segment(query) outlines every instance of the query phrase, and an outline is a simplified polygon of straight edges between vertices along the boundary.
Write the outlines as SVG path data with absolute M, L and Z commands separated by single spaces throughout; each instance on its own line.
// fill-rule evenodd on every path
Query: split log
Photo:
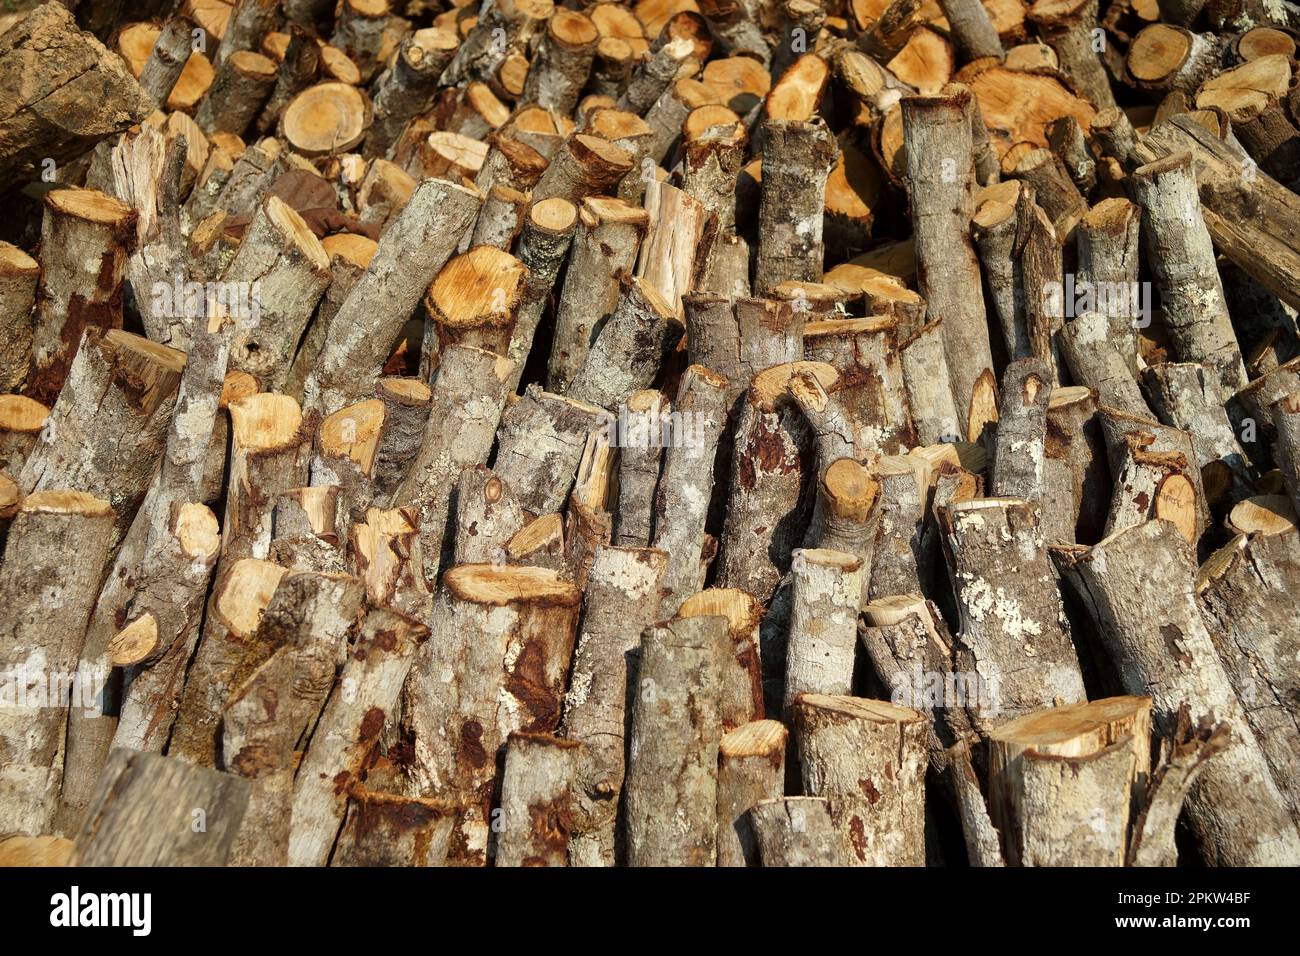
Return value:
M 419 795 L 448 799 L 464 806 L 453 833 L 449 861 L 466 865 L 484 865 L 489 844 L 490 814 L 499 750 L 513 731 L 550 732 L 557 727 L 573 650 L 581 592 L 549 569 L 465 564 L 447 571 L 431 621 L 437 632 L 418 654 L 403 693 L 403 727 L 415 737 L 414 755 L 407 774 Z
M 717 777 L 718 815 L 717 848 L 717 865 L 723 867 L 757 866 L 760 862 L 760 848 L 753 829 L 749 812 L 764 801 L 780 799 L 783 794 L 788 730 L 777 720 L 760 720 L 742 725 L 723 736 L 719 745 L 719 764 Z
M 993 498 L 951 503 L 939 509 L 939 519 L 961 622 L 957 655 L 958 669 L 975 673 L 996 687 L 993 693 L 1000 704 L 999 713 L 984 726 L 1043 708 L 1086 700 L 1079 664 L 1055 575 L 1040 529 L 1039 505 L 1016 498 Z
M 920 866 L 925 861 L 924 806 L 927 724 L 923 715 L 913 709 L 857 697 L 804 694 L 794 701 L 793 716 L 804 790 L 810 796 L 826 797 L 845 861 L 854 866 Z
M 499 867 L 535 866 L 566 866 L 572 825 L 571 792 L 582 745 L 578 742 L 543 734 L 515 732 L 507 740 L 502 770 L 500 828 L 497 835 L 495 865 Z
M 641 630 L 650 625 L 658 615 L 661 584 L 669 555 L 650 548 L 598 547 L 587 578 L 586 607 L 578 637 L 561 727 L 564 736 L 583 745 L 578 757 L 573 820 L 568 849 L 570 864 L 580 866 L 613 866 L 618 858 L 616 819 L 624 777 L 626 702 L 630 692 L 628 657 L 636 651 Z
M 78 29 L 69 10 L 62 4 L 46 2 L 13 25 L 0 39 L 0 70 L 5 78 L 5 105 L 0 110 L 0 138 L 5 144 L 0 172 L 10 189 L 43 171 L 48 160 L 61 165 L 87 152 L 98 142 L 123 131 L 152 113 L 154 103 L 135 81 L 125 63 L 105 49 L 99 41 Z
M 980 272 L 970 235 L 973 180 L 970 113 L 972 93 L 961 89 L 935 97 L 907 97 L 902 100 L 904 134 L 907 145 L 909 195 L 913 217 L 920 292 L 932 313 L 942 317 L 941 329 L 962 438 L 974 433 L 976 406 L 976 382 L 993 366 L 982 297 L 969 294 L 971 289 L 980 288 Z
M 1233 742 L 1206 767 L 1187 799 L 1186 810 L 1203 857 L 1214 864 L 1243 865 L 1300 860 L 1300 837 L 1273 780 L 1265 758 L 1230 685 L 1195 603 L 1192 584 L 1194 562 L 1188 544 L 1170 523 L 1156 520 L 1127 528 L 1066 562 L 1068 574 L 1098 626 L 1102 641 L 1118 665 L 1127 691 L 1152 694 L 1155 726 L 1161 734 L 1171 734 L 1178 709 L 1182 703 L 1230 724 Z
M 387 228 L 369 267 L 327 326 L 326 340 L 316 364 L 306 379 L 304 405 L 327 414 L 370 393 L 393 341 L 435 276 L 451 256 L 465 231 L 470 228 L 482 201 L 471 191 L 439 179 L 421 183 L 396 219 Z
M 668 419 L 669 428 L 654 432 L 666 449 L 663 455 L 663 469 L 653 497 L 653 531 L 650 541 L 669 556 L 663 581 L 664 597 L 659 609 L 664 617 L 675 613 L 704 583 L 703 559 L 705 544 L 705 530 L 714 483 L 715 456 L 727 421 L 729 382 L 701 365 L 692 365 L 682 374 L 674 410 Z
M 759 802 L 749 811 L 748 822 L 753 833 L 759 862 L 765 867 L 841 866 L 842 848 L 840 838 L 832 822 L 828 801 L 822 797 L 783 797 Z
M 63 779 L 63 729 L 69 707 L 95 708 L 99 689 L 77 685 L 75 670 L 98 588 L 109 558 L 114 530 L 114 512 L 107 501 L 82 492 L 53 490 L 31 493 L 22 500 L 9 530 L 0 581 L 0 659 L 11 689 L 0 719 L 0 755 L 4 769 L 0 774 L 0 825 L 5 831 L 33 836 L 48 833 Z
M 724 617 L 695 617 L 646 628 L 641 640 L 637 692 L 632 704 L 630 754 L 624 801 L 628 864 L 632 866 L 675 865 L 713 865 L 716 861 L 718 751 L 723 731 L 718 707 L 724 661 L 730 644 Z
M 1087 209 L 1087 204 L 1072 180 L 1061 159 L 1049 149 L 1031 149 L 1020 156 L 1014 167 L 1013 175 L 1029 184 L 1034 190 L 1035 200 L 1051 224 L 1054 235 L 1058 243 L 1071 236 L 1079 220 Z
M 370 611 L 340 677 L 329 698 L 300 765 L 294 787 L 288 857 L 290 866 L 319 866 L 325 863 L 345 817 L 348 788 L 360 780 L 387 718 L 396 707 L 404 680 L 420 645 L 428 638 L 428 628 L 395 612 L 379 608 Z
M 235 776 L 193 766 L 169 757 L 117 749 L 111 754 L 81 831 L 76 835 L 69 865 L 97 867 L 168 866 L 222 866 L 227 863 L 248 802 L 248 783 Z

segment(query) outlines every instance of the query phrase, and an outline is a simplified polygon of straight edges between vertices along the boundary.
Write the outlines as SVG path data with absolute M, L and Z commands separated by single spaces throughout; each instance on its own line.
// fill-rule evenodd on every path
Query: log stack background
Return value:
M 1300 9 L 1288 2 L 1111 0 L 641 0 L 635 4 L 530 0 L 83 0 L 46 4 L 0 18 L 0 536 L 0 860 L 103 864 L 386 865 L 1247 865 L 1300 864 L 1300 335 L 1300 87 L 1295 80 Z

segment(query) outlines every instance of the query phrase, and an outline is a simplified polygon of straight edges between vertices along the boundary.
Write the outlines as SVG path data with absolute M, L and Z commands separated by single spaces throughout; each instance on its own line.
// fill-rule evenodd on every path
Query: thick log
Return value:
M 330 862 L 331 866 L 395 867 L 445 867 L 452 829 L 456 815 L 456 808 L 441 801 L 395 795 L 355 785 L 350 792 L 347 814 Z
M 34 836 L 49 832 L 63 775 L 63 729 L 69 706 L 93 710 L 100 689 L 78 685 L 75 672 L 95 597 L 108 560 L 114 529 L 114 512 L 107 501 L 79 491 L 38 491 L 24 498 L 11 524 L 0 574 L 0 656 L 10 689 L 0 722 L 0 825 L 5 831 Z
M 927 722 L 919 711 L 885 702 L 853 697 L 805 694 L 794 701 L 793 716 L 804 790 L 810 796 L 826 797 L 845 861 L 852 866 L 922 865 L 925 857 L 924 816 Z
M 761 802 L 781 798 L 783 794 L 788 730 L 777 720 L 759 720 L 741 726 L 723 736 L 719 745 L 719 762 L 717 786 L 718 804 L 717 865 L 721 867 L 760 866 L 760 850 L 748 812 Z
M 1127 692 L 1153 696 L 1153 720 L 1159 733 L 1172 734 L 1179 707 L 1185 702 L 1196 711 L 1229 723 L 1233 742 L 1205 768 L 1188 797 L 1186 810 L 1204 859 L 1222 865 L 1283 864 L 1300 859 L 1300 835 L 1289 815 L 1255 736 L 1230 685 L 1199 612 L 1193 593 L 1194 562 L 1189 546 L 1171 523 L 1156 520 L 1126 528 L 1081 554 L 1066 559 L 1068 573 L 1097 624 L 1102 642 L 1117 664 Z
M 248 802 L 248 782 L 232 775 L 192 766 L 172 758 L 117 749 L 110 756 L 81 832 L 76 835 L 69 865 L 96 867 L 167 866 L 221 866 L 227 863 Z
M 624 800 L 628 864 L 632 866 L 712 865 L 716 862 L 718 750 L 723 733 L 718 704 L 721 691 L 723 664 L 729 649 L 726 619 L 714 616 L 683 619 L 647 628 L 642 635 L 636 693 L 632 703 L 630 755 Z
M 758 290 L 765 294 L 782 282 L 789 280 L 821 281 L 824 267 L 823 216 L 825 185 L 833 167 L 837 149 L 834 138 L 823 120 L 816 116 L 810 121 L 768 120 L 763 127 L 762 144 L 763 170 L 755 274 Z
M 760 865 L 766 867 L 840 866 L 843 852 L 840 839 L 832 821 L 828 800 L 822 797 L 783 797 L 759 802 L 748 813 L 749 826 L 753 833 Z
M 500 828 L 497 834 L 495 864 L 499 867 L 565 866 L 572 828 L 571 793 L 582 746 L 579 742 L 544 734 L 516 732 L 510 735 L 505 747 L 501 786 Z
M 497 435 L 497 450 L 494 468 L 502 479 L 519 491 L 521 507 L 536 515 L 559 510 L 571 489 L 588 435 L 606 429 L 610 416 L 606 410 L 590 404 L 543 391 L 538 385 L 530 385 L 521 399 L 509 406 L 502 415 Z

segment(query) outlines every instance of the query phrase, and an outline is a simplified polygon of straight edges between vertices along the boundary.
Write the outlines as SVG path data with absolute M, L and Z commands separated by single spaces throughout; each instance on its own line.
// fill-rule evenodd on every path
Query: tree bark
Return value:
M 1233 741 L 1204 771 L 1188 797 L 1186 809 L 1204 859 L 1215 865 L 1285 864 L 1300 859 L 1300 837 L 1269 772 L 1268 765 L 1237 701 L 1196 606 L 1192 590 L 1193 559 L 1189 547 L 1171 524 L 1157 520 L 1126 528 L 1068 563 L 1069 575 L 1099 627 L 1101 639 L 1118 665 L 1127 691 L 1153 695 L 1155 725 L 1161 733 L 1171 734 L 1178 709 L 1184 701 L 1197 711 L 1229 723 Z
M 842 866 L 842 845 L 832 820 L 828 801 L 822 797 L 782 797 L 758 802 L 749 812 L 748 821 L 753 833 L 759 860 L 763 867 L 791 867 Z
M 386 721 L 397 706 L 401 689 L 419 647 L 428 637 L 429 628 L 400 614 L 380 608 L 371 610 L 327 703 L 299 767 L 294 786 L 288 861 L 293 866 L 324 866 L 344 819 L 350 787 L 364 778 L 364 771 Z
M 108 502 L 83 492 L 37 491 L 24 498 L 10 527 L 0 577 L 0 658 L 12 691 L 0 719 L 0 829 L 31 836 L 48 833 L 58 799 L 63 773 L 63 730 L 69 706 L 92 709 L 97 689 L 78 686 L 75 671 L 100 581 L 108 562 L 114 529 L 114 513 Z
M 630 756 L 624 801 L 628 864 L 632 866 L 715 865 L 718 824 L 718 753 L 723 730 L 718 707 L 723 667 L 729 644 L 725 617 L 696 617 L 646 628 L 641 641 L 637 692 L 632 704 Z
M 718 804 L 717 865 L 721 867 L 757 866 L 760 862 L 760 848 L 751 822 L 750 811 L 764 801 L 780 799 L 783 795 L 788 731 L 778 720 L 760 720 L 742 725 L 723 736 L 719 745 L 719 763 L 717 784 Z
M 819 549 L 798 549 L 793 554 L 791 575 L 793 579 L 789 638 L 787 643 L 783 714 L 789 715 L 801 694 L 846 695 L 852 690 L 855 652 L 857 641 L 857 618 L 863 590 L 863 562 L 861 558 L 842 552 Z
M 804 790 L 810 796 L 826 797 L 845 861 L 852 866 L 921 866 L 925 858 L 924 817 L 927 723 L 919 711 L 865 698 L 806 694 L 794 700 L 793 715 Z
M 823 276 L 823 213 L 825 186 L 833 166 L 837 150 L 834 138 L 822 118 L 816 117 L 809 121 L 768 120 L 763 128 L 762 147 L 763 172 L 759 219 L 759 237 L 755 266 L 758 290 L 767 295 L 776 285 L 788 280 L 820 281 Z
M 192 766 L 173 758 L 118 749 L 111 753 L 82 829 L 75 838 L 69 865 L 103 867 L 223 866 L 227 863 L 248 802 L 248 783 L 235 776 Z
M 566 866 L 572 828 L 571 793 L 583 744 L 545 734 L 514 732 L 506 743 L 501 786 L 501 828 L 497 837 L 495 863 L 497 867 Z

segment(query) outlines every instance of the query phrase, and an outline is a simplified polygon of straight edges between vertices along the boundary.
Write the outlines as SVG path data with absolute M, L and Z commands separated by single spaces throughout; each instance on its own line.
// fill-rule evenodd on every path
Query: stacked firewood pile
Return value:
M 1300 863 L 1300 335 L 1300 92 L 1295 76 L 1300 9 L 1285 0 L 826 0 L 410 0 L 79 0 L 5 17 L 0 35 L 0 166 L 7 195 L 0 277 L 0 860 L 88 864 L 439 865 L 1131 865 Z

